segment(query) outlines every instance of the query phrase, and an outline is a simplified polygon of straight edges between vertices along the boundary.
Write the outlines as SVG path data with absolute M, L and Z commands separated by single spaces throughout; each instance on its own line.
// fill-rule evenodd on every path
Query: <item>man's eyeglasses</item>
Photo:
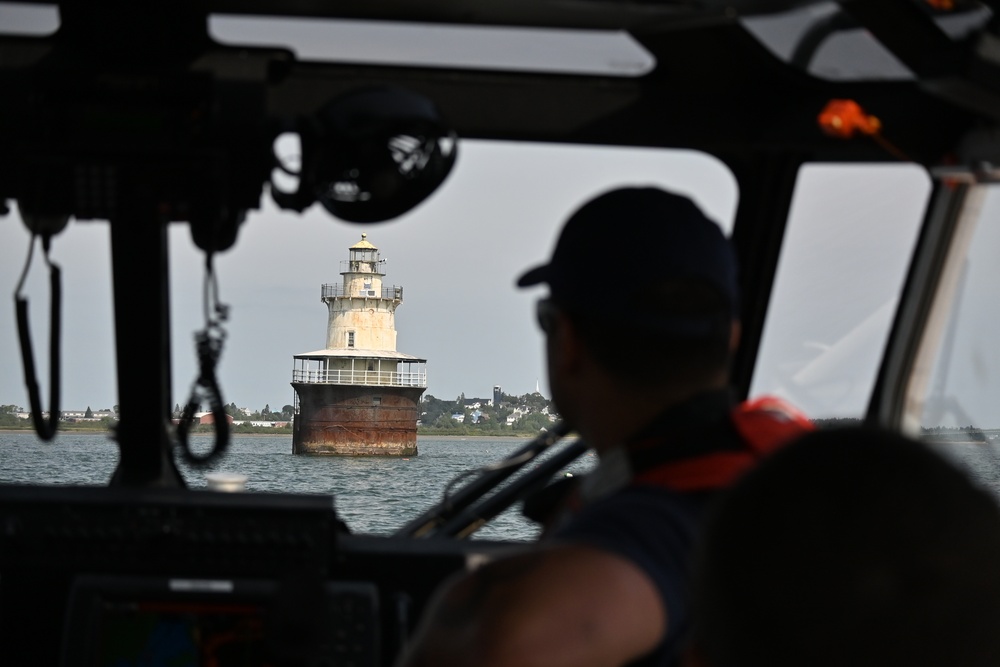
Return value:
M 540 299 L 536 304 L 536 316 L 538 324 L 543 332 L 550 335 L 554 328 L 557 315 L 558 306 L 549 299 Z

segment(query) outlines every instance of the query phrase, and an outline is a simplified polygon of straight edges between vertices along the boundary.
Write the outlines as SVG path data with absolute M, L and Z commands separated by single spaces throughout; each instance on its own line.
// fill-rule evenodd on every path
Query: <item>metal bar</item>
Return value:
M 797 153 L 779 154 L 768 151 L 758 151 L 745 156 L 735 155 L 723 157 L 737 180 L 741 194 L 732 236 L 732 240 L 739 258 L 741 286 L 741 328 L 740 345 L 733 360 L 731 373 L 732 383 L 740 397 L 746 397 L 749 392 L 766 318 L 792 197 L 800 167 L 805 157 Z
M 504 459 L 498 464 L 480 472 L 478 477 L 415 519 L 407 523 L 394 534 L 398 537 L 428 537 L 434 534 L 436 530 L 493 489 L 569 432 L 569 426 L 564 422 L 557 422 L 550 430 L 531 441 Z
M 527 493 L 547 482 L 557 472 L 589 450 L 588 446 L 581 441 L 576 441 L 549 459 L 477 505 L 469 506 L 437 531 L 435 537 L 451 537 L 466 538 L 521 499 Z
M 975 222 L 963 213 L 971 189 L 977 187 L 968 183 L 952 183 L 938 181 L 915 249 L 885 350 L 866 416 L 867 422 L 889 428 L 908 427 L 905 421 L 916 376 L 928 374 L 927 360 L 923 358 L 923 373 L 915 373 L 927 344 L 925 337 L 935 318 L 935 306 L 942 307 L 950 306 L 948 295 L 940 293 L 942 279 L 955 252 L 953 245 L 961 227 Z M 937 326 L 940 335 L 945 313 L 939 312 Z
M 171 442 L 167 429 L 170 422 L 171 391 L 170 362 L 169 274 L 166 223 L 158 218 L 155 205 L 133 207 L 127 213 L 110 221 L 112 248 L 117 367 L 120 414 L 116 435 L 121 457 L 110 482 L 113 486 L 146 487 L 150 486 L 183 487 L 184 483 L 171 456 Z

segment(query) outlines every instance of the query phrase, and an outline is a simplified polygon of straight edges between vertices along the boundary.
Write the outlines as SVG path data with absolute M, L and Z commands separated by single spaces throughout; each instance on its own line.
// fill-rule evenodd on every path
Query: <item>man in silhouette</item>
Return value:
M 564 420 L 600 455 L 600 464 L 562 504 L 546 537 L 528 552 L 491 563 L 448 584 L 431 604 L 401 665 L 674 665 L 687 623 L 688 560 L 703 510 L 716 491 L 753 464 L 761 452 L 802 425 L 793 415 L 772 419 L 756 406 L 736 405 L 728 386 L 730 360 L 739 336 L 737 272 L 733 250 L 721 230 L 688 199 L 653 187 L 615 189 L 587 202 L 565 223 L 550 261 L 523 274 L 517 285 L 548 284 L 550 295 L 537 303 L 538 322 L 545 334 L 548 377 L 554 402 Z M 777 428 L 753 442 L 756 421 Z

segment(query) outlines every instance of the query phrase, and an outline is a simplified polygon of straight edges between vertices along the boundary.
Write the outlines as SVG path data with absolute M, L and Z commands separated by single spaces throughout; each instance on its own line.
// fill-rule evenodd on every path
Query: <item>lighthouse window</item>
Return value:
M 352 348 L 355 346 L 355 332 L 350 330 L 347 334 L 347 347 Z
M 380 396 L 375 396 L 373 397 L 372 398 L 372 404 L 377 406 L 382 404 L 382 400 Z

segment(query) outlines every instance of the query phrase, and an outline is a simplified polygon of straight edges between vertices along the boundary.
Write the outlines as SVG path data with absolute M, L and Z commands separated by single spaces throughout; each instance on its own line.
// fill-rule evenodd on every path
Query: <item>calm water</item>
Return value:
M 291 436 L 266 436 L 236 435 L 225 458 L 207 469 L 195 470 L 181 464 L 182 473 L 191 488 L 205 487 L 204 474 L 211 471 L 239 472 L 248 476 L 248 490 L 264 492 L 316 493 L 333 494 L 338 513 L 354 532 L 387 535 L 439 501 L 448 482 L 461 473 L 497 461 L 527 442 L 521 438 L 452 438 L 418 437 L 419 455 L 408 459 L 366 457 L 362 458 L 306 457 L 291 455 Z M 102 434 L 60 433 L 52 444 L 40 442 L 32 433 L 0 433 L 0 483 L 105 485 L 118 462 L 117 446 Z M 949 443 L 932 447 L 966 468 L 974 477 L 1000 497 L 1000 440 L 983 443 Z M 480 539 L 531 540 L 538 534 L 533 524 L 522 518 L 516 506 L 475 534 Z M 596 462 L 590 454 L 568 468 L 574 473 L 583 473 Z M 202 452 L 211 443 L 208 436 L 195 436 L 193 444 Z
M 247 476 L 249 491 L 333 494 L 339 515 L 356 533 L 389 534 L 439 501 L 448 482 L 461 473 L 497 461 L 527 442 L 522 438 L 441 438 L 419 436 L 418 441 L 419 455 L 408 459 L 366 457 L 362 458 L 308 457 L 291 455 L 291 436 L 267 436 L 235 435 L 225 458 L 208 468 L 196 470 L 181 464 L 182 473 L 190 488 L 205 487 L 204 473 L 214 471 L 237 472 Z M 52 443 L 40 442 L 32 433 L 0 433 L 0 483 L 106 485 L 118 462 L 117 446 L 103 434 L 60 433 Z M 530 540 L 538 534 L 533 524 L 522 518 L 516 506 L 476 533 L 478 539 Z M 571 465 L 570 470 L 581 473 L 593 465 L 594 457 L 589 455 Z M 192 444 L 201 452 L 212 442 L 208 436 L 195 436 Z

